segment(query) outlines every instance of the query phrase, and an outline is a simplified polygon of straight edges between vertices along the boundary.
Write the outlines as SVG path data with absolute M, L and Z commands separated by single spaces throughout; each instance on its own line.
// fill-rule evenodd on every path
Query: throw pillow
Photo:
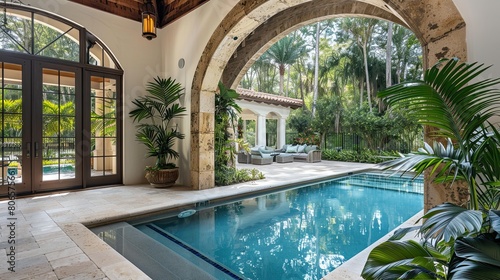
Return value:
M 295 146 L 288 146 L 286 152 L 287 153 L 297 153 L 297 148 L 299 147 Z
M 307 146 L 307 144 L 303 144 L 305 145 L 301 145 L 297 148 L 297 152 L 300 153 L 305 153 L 305 149 Z
M 306 147 L 304 150 L 305 153 L 308 153 L 313 150 L 312 146 L 309 145 L 307 146 Z

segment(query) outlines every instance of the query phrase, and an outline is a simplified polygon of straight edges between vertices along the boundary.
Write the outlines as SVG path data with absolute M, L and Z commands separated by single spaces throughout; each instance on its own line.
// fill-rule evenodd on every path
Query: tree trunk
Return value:
M 393 23 L 389 21 L 388 26 L 387 44 L 386 47 L 386 86 L 387 88 L 391 86 L 392 84 L 392 77 L 391 73 L 392 67 L 392 47 L 393 27 Z
M 366 43 L 364 43 L 362 48 L 363 50 L 364 61 L 365 73 L 366 82 L 367 98 L 368 103 L 370 112 L 372 113 L 371 94 L 369 79 L 369 75 L 367 57 L 367 50 Z
M 284 86 L 284 82 L 285 66 L 284 64 L 280 64 L 279 67 L 279 79 L 280 77 L 279 84 L 279 95 L 283 96 L 284 94 L 283 90 Z
M 290 67 L 291 69 L 290 65 L 287 70 L 287 85 L 285 95 L 286 96 L 288 97 L 289 96 L 289 92 L 290 76 Z
M 313 98 L 312 111 L 312 115 L 314 119 L 315 114 L 317 98 L 318 98 L 318 82 L 319 62 L 319 49 L 320 29 L 320 22 L 318 22 L 316 28 L 316 34 L 315 55 L 315 59 L 314 80 Z

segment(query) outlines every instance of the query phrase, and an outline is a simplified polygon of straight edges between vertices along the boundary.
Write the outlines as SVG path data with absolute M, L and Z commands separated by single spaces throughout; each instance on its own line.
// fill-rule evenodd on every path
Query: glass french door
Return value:
M 25 125 L 29 120 L 29 115 L 25 113 L 31 111 L 31 104 L 29 96 L 30 88 L 30 68 L 29 61 L 15 58 L 0 58 L 0 65 L 0 156 L 0 195 L 5 196 L 7 192 L 12 193 L 28 192 L 31 191 L 31 176 L 26 174 L 31 174 L 31 165 L 30 160 L 26 157 L 26 153 L 29 149 L 30 136 L 31 132 Z
M 10 188 L 15 187 L 15 193 L 30 193 L 48 190 L 63 189 L 82 186 L 82 168 L 81 135 L 82 131 L 81 112 L 81 70 L 77 68 L 13 58 L 1 58 L 0 63 L 0 139 L 1 143 L 0 156 L 0 169 L 1 173 L 0 190 L 0 195 L 5 195 Z
M 82 85 L 80 68 L 39 62 L 34 62 L 34 77 L 32 98 L 33 102 L 31 124 L 32 128 L 31 150 L 29 154 L 32 164 L 32 192 L 60 189 L 82 186 L 82 162 L 83 150 L 82 146 L 81 97 L 81 91 Z

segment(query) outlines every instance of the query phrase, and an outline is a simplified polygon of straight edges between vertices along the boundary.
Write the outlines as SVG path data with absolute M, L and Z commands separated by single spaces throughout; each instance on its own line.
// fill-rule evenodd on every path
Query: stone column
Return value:
M 257 117 L 257 141 L 256 146 L 266 146 L 266 116 L 264 115 L 259 114 Z
M 277 149 L 279 149 L 283 147 L 286 143 L 286 118 L 282 117 L 281 116 L 278 120 L 278 134 Z
M 215 187 L 214 168 L 214 131 L 215 121 L 214 117 L 215 105 L 215 93 L 207 91 L 200 91 L 193 89 L 191 96 L 192 103 L 191 108 L 191 178 L 193 189 L 206 189 Z

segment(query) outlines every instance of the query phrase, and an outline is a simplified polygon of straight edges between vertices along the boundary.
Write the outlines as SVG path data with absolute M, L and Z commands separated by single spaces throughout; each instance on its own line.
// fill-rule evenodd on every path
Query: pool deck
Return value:
M 323 161 L 316 163 L 291 163 L 264 165 L 238 164 L 238 168 L 257 168 L 265 174 L 266 179 L 210 189 L 194 191 L 184 186 L 176 186 L 164 189 L 154 188 L 148 185 L 137 185 L 119 186 L 43 194 L 14 199 L 15 207 L 13 215 L 9 215 L 7 199 L 0 200 L 0 252 L 0 279 L 129 279 L 151 279 L 91 232 L 87 227 L 120 221 L 198 202 L 262 191 L 280 186 L 332 177 L 373 168 L 375 165 L 329 161 Z M 359 275 L 367 255 L 339 268 L 334 274 L 330 274 L 324 279 L 361 279 Z M 11 265 L 15 265 L 14 272 L 10 272 Z

